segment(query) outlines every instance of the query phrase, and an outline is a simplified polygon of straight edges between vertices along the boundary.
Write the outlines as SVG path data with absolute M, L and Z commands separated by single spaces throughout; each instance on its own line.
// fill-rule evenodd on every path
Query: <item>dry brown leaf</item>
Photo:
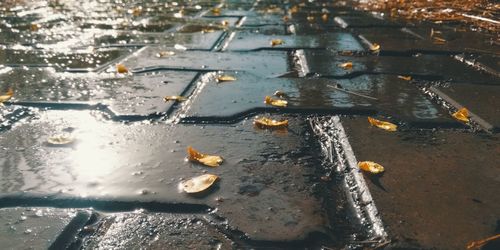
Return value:
M 9 88 L 7 92 L 6 91 L 5 95 L 1 95 L 0 98 L 0 104 L 7 101 L 11 99 L 14 93 L 13 89 L 11 88 Z
M 156 57 L 163 58 L 161 57 L 166 57 L 175 55 L 175 52 L 173 51 L 161 51 L 157 53 L 156 56 Z
M 346 63 L 339 64 L 339 67 L 344 68 L 342 69 L 348 70 L 353 68 L 353 63 L 351 62 L 344 62 Z
M 218 167 L 223 161 L 222 157 L 218 156 L 203 154 L 197 151 L 190 146 L 188 146 L 187 151 L 189 160 L 198 162 L 211 167 Z
M 277 121 L 275 120 L 263 117 L 261 118 L 256 118 L 254 121 L 254 125 L 261 128 L 283 128 L 288 127 L 288 120 Z
M 198 193 L 208 189 L 209 188 L 219 179 L 219 177 L 215 175 L 211 174 L 203 174 L 205 175 L 198 176 L 182 182 L 180 184 L 181 188 L 187 193 Z
M 362 162 L 358 162 L 358 167 L 363 170 L 371 173 L 376 174 L 384 172 L 384 167 L 381 165 L 377 163 L 370 161 L 364 161 Z
M 435 44 L 442 45 L 446 43 L 447 41 L 445 39 L 438 37 L 434 36 L 433 39 L 433 43 Z
M 385 130 L 390 131 L 392 132 L 397 131 L 397 125 L 396 125 L 392 123 L 375 119 L 371 117 L 368 117 L 368 120 L 371 125 L 378 127 Z
M 404 76 L 398 75 L 398 78 L 406 81 L 411 81 L 412 79 L 412 77 L 410 76 Z
M 370 49 L 372 52 L 376 52 L 380 50 L 380 45 L 376 43 L 372 43 L 374 44 L 371 44 Z
M 275 91 L 274 95 L 277 97 L 282 98 L 286 98 L 287 96 L 287 94 L 282 91 L 278 90 L 276 91 Z
M 238 80 L 233 76 L 229 75 L 219 75 L 217 78 L 217 82 L 221 82 L 232 81 Z
M 279 45 L 283 45 L 284 43 L 285 42 L 281 39 L 272 39 L 270 43 L 272 47 Z
M 266 96 L 264 102 L 267 104 L 280 107 L 286 107 L 288 103 L 288 102 L 284 100 L 274 99 L 269 96 Z
M 282 19 L 284 22 L 288 22 L 289 21 L 289 17 L 287 16 L 283 16 Z
M 182 96 L 165 96 L 164 99 L 165 102 L 171 101 L 175 101 L 180 102 L 187 100 L 188 99 Z
M 129 71 L 127 67 L 125 65 L 121 64 L 116 64 L 116 71 L 119 73 L 128 73 Z
M 468 121 L 469 123 L 469 110 L 464 107 L 463 107 L 456 112 L 451 115 L 456 119 L 467 123 Z
M 289 13 L 292 14 L 298 13 L 299 9 L 299 6 L 296 5 L 294 6 L 289 9 Z
M 60 135 L 55 135 L 48 138 L 47 137 L 47 142 L 51 145 L 65 145 L 70 144 L 74 142 L 74 138 L 72 135 L 68 134 L 58 134 Z
M 498 234 L 487 238 L 475 241 L 469 242 L 466 247 L 466 249 L 478 249 L 480 248 L 489 242 L 495 240 L 500 239 L 500 234 Z
M 39 30 L 41 26 L 40 24 L 32 23 L 30 27 L 31 31 L 37 31 Z

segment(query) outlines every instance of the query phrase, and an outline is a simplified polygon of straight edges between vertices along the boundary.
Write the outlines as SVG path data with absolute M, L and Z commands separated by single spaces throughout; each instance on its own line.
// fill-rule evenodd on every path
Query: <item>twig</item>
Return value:
M 461 14 L 465 17 L 466 17 L 479 20 L 493 23 L 494 24 L 500 25 L 500 21 L 498 21 L 488 18 L 477 16 L 466 14 Z
M 339 91 L 347 93 L 353 95 L 369 99 L 374 100 L 378 100 L 377 98 L 369 96 L 354 92 L 340 88 L 333 86 L 328 85 L 328 87 L 332 88 Z

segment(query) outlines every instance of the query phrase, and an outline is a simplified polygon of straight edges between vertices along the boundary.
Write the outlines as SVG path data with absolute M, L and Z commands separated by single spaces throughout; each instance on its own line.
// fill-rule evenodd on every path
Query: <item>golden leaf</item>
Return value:
M 229 26 L 229 21 L 225 20 L 224 20 L 221 22 L 222 26 L 226 26 L 224 27 Z
M 261 128 L 283 128 L 288 127 L 288 120 L 284 120 L 280 121 L 273 120 L 268 118 L 263 117 L 261 118 L 256 118 L 254 121 L 254 125 Z
M 180 102 L 187 100 L 187 98 L 180 96 L 165 96 L 164 99 L 165 102 L 171 101 L 175 101 Z
M 157 57 L 161 58 L 162 57 L 166 57 L 175 55 L 175 52 L 173 51 L 161 51 L 157 53 L 156 56 Z
M 295 13 L 299 12 L 299 6 L 296 5 L 294 6 L 289 9 L 289 13 L 291 14 L 295 14 Z
M 203 154 L 197 151 L 190 146 L 189 145 L 187 149 L 189 160 L 198 162 L 211 167 L 218 167 L 223 161 L 222 157 L 218 156 L 214 156 L 205 154 Z
M 380 45 L 376 43 L 372 43 L 374 44 L 371 44 L 370 49 L 372 52 L 376 52 L 380 50 Z
M 226 75 L 221 75 L 217 77 L 217 82 L 233 81 L 237 80 L 236 79 L 234 76 Z
M 48 138 L 47 137 L 47 142 L 51 145 L 65 145 L 70 144 L 74 142 L 74 137 L 69 134 L 61 134 L 59 135 L 55 135 Z
M 281 39 L 272 39 L 270 43 L 272 47 L 279 45 L 285 44 L 283 43 L 285 42 Z
M 129 71 L 127 67 L 125 65 L 121 64 L 116 64 L 116 71 L 119 73 L 128 73 Z
M 198 193 L 208 189 L 209 188 L 219 179 L 219 177 L 215 175 L 211 174 L 203 174 L 205 175 L 198 176 L 182 182 L 180 183 L 180 187 L 187 193 Z
M 447 41 L 445 39 L 438 37 L 434 36 L 433 39 L 434 39 L 433 42 L 435 44 L 442 45 L 446 43 Z
M 350 56 L 354 55 L 354 52 L 352 51 L 340 51 L 339 54 L 343 56 Z
M 351 62 L 345 62 L 347 63 L 343 63 L 338 66 L 346 70 L 351 69 L 352 69 L 353 65 L 353 63 Z
M 204 33 L 211 33 L 215 32 L 215 29 L 211 28 L 203 28 L 201 32 Z
M 368 120 L 371 125 L 378 127 L 385 130 L 393 132 L 397 130 L 397 125 L 396 125 L 392 123 L 375 119 L 371 117 L 368 117 Z
M 14 93 L 13 89 L 11 88 L 9 88 L 5 95 L 1 95 L 0 98 L 0 104 L 9 100 L 10 100 Z
M 464 107 L 463 107 L 456 112 L 451 115 L 456 119 L 467 123 L 468 121 L 469 123 L 469 110 Z
M 41 26 L 40 24 L 32 23 L 30 27 L 31 31 L 38 31 Z
M 328 14 L 329 13 L 324 13 L 321 17 L 323 22 L 328 22 L 329 17 Z
M 362 162 L 358 162 L 358 167 L 363 170 L 371 173 L 376 174 L 384 172 L 384 167 L 381 165 L 377 163 L 370 161 L 364 161 Z
M 410 76 L 404 76 L 398 75 L 398 78 L 406 81 L 411 81 L 412 79 L 412 77 Z
M 280 107 L 286 107 L 288 103 L 287 101 L 283 100 L 276 99 L 272 99 L 270 96 L 266 96 L 264 102 L 267 104 Z
M 500 234 L 499 234 L 492 236 L 485 239 L 469 242 L 466 247 L 466 249 L 478 249 L 480 248 L 489 242 L 495 240 L 500 239 Z
M 280 98 L 283 98 L 287 97 L 287 94 L 279 90 L 275 91 L 274 95 Z
M 213 14 L 216 15 L 220 15 L 221 11 L 221 9 L 219 8 L 213 8 L 212 11 Z

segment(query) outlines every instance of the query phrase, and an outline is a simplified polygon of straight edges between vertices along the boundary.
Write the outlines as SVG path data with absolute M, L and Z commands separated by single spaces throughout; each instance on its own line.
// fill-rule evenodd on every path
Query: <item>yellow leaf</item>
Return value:
M 404 76 L 398 75 L 398 78 L 403 80 L 408 81 L 412 80 L 412 77 L 410 76 Z
M 276 97 L 283 98 L 287 97 L 287 94 L 279 90 L 276 90 L 274 94 Z
M 31 31 L 38 31 L 41 26 L 40 24 L 32 23 L 30 27 Z
M 268 118 L 263 117 L 261 118 L 256 118 L 254 121 L 254 125 L 261 128 L 283 128 L 288 127 L 288 120 L 284 120 L 280 121 L 273 120 Z
M 228 75 L 221 75 L 217 77 L 217 81 L 220 82 L 231 81 L 235 81 L 236 79 L 235 77 Z
M 463 107 L 456 112 L 451 115 L 456 119 L 467 123 L 468 121 L 469 123 L 469 110 L 464 107 Z
M 10 87 L 5 95 L 1 95 L 0 98 L 0 104 L 9 100 L 10 100 L 14 93 L 13 89 L 11 88 Z
M 492 236 L 485 239 L 469 242 L 466 247 L 466 249 L 478 249 L 485 245 L 487 243 L 494 240 L 500 239 L 500 234 L 499 234 Z
M 363 170 L 371 173 L 376 174 L 384 172 L 384 167 L 381 165 L 377 163 L 370 161 L 364 161 L 362 162 L 358 162 L 358 167 Z
M 198 193 L 208 189 L 209 188 L 219 179 L 219 177 L 215 175 L 211 174 L 203 174 L 205 175 L 198 176 L 182 182 L 180 183 L 180 187 L 187 193 Z
M 166 57 L 175 55 L 175 52 L 173 51 L 160 51 L 160 52 L 156 54 L 156 57 L 162 58 L 160 57 Z
M 70 144 L 74 142 L 74 138 L 69 134 L 61 134 L 59 135 L 55 135 L 48 138 L 47 141 L 50 145 L 65 145 Z
M 283 100 L 276 99 L 272 99 L 270 96 L 266 96 L 264 102 L 267 104 L 280 107 L 286 107 L 288 103 L 287 101 Z
M 171 101 L 175 101 L 180 102 L 187 100 L 187 98 L 180 96 L 165 96 L 164 99 L 165 102 Z
M 189 145 L 187 149 L 189 160 L 198 162 L 211 167 L 218 167 L 223 161 L 222 157 L 218 156 L 214 156 L 205 154 L 203 154 L 197 151 L 190 146 Z
M 393 132 L 397 130 L 397 125 L 396 125 L 392 123 L 375 119 L 371 117 L 368 117 L 368 120 L 371 125 L 378 127 L 385 130 Z
M 433 39 L 434 39 L 433 42 L 434 44 L 438 44 L 441 45 L 446 43 L 447 41 L 445 39 L 438 37 L 434 36 Z
M 129 71 L 127 67 L 125 65 L 121 64 L 116 64 L 116 71 L 119 73 L 128 73 Z
M 212 11 L 213 14 L 216 15 L 220 15 L 221 11 L 221 9 L 219 8 L 213 8 Z
M 347 63 L 343 63 L 338 66 L 346 70 L 351 69 L 352 69 L 353 66 L 352 62 L 345 62 Z
M 272 39 L 270 43 L 272 47 L 279 45 L 285 44 L 283 43 L 285 42 L 281 39 Z
M 372 52 L 376 52 L 380 50 L 380 45 L 376 43 L 372 43 L 374 44 L 371 44 L 370 49 Z
M 215 32 L 215 29 L 211 28 L 203 28 L 201 32 L 204 33 L 211 33 Z
M 324 13 L 321 17 L 323 22 L 328 22 L 329 17 L 328 14 L 329 13 Z

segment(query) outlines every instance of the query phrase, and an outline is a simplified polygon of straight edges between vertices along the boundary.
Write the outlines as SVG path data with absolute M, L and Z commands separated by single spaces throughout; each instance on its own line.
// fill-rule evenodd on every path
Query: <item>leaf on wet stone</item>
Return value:
M 173 51 L 161 51 L 157 53 L 156 56 L 156 57 L 163 58 L 161 57 L 166 57 L 175 55 L 175 52 Z
M 62 145 L 66 145 L 70 144 L 74 142 L 74 137 L 70 134 L 60 134 L 58 135 L 54 135 L 47 138 L 47 143 L 50 145 L 58 145 L 56 146 Z
M 39 30 L 41 26 L 40 24 L 32 23 L 30 27 L 31 31 L 35 32 L 33 31 L 37 31 Z
M 187 100 L 188 99 L 182 96 L 165 96 L 164 99 L 165 102 L 171 101 L 175 101 L 180 102 Z
M 377 127 L 385 130 L 390 131 L 392 132 L 397 131 L 397 125 L 394 124 L 389 122 L 378 120 L 374 118 L 370 117 L 368 117 L 368 120 L 370 124 Z
M 179 44 L 175 44 L 174 47 L 176 50 L 182 51 L 186 51 L 187 49 L 188 48 L 184 46 Z
M 381 46 L 379 45 L 380 44 L 374 43 L 370 45 L 370 51 L 374 52 L 378 52 L 379 51 Z
M 219 75 L 217 78 L 217 82 L 225 82 L 230 81 L 234 81 L 237 79 L 233 76 L 229 75 Z
M 447 41 L 445 39 L 438 37 L 434 36 L 433 39 L 433 43 L 438 45 L 442 45 L 446 43 Z
M 264 117 L 260 117 L 262 118 L 258 118 L 254 119 L 254 125 L 261 128 L 283 128 L 288 127 L 288 120 L 277 121 L 275 120 Z
M 466 249 L 479 249 L 485 245 L 489 242 L 499 239 L 500 239 L 500 234 L 498 234 L 487 238 L 475 241 L 469 242 L 466 247 Z
M 329 17 L 328 14 L 329 13 L 324 13 L 321 17 L 323 22 L 328 22 Z
M 451 115 L 456 119 L 466 123 L 469 122 L 469 112 L 467 108 L 463 107 L 456 112 Z
M 272 39 L 270 43 L 272 47 L 280 45 L 283 45 L 284 43 L 285 42 L 281 39 Z
M 340 67 L 346 70 L 349 70 L 353 68 L 353 63 L 351 62 L 344 62 L 346 63 L 339 64 L 339 68 Z
M 411 81 L 412 79 L 412 77 L 410 76 L 406 76 L 398 75 L 398 78 L 406 81 Z
M 275 90 L 274 96 L 281 98 L 286 98 L 287 96 L 287 94 L 282 91 L 278 90 L 276 92 Z
M 201 31 L 201 33 L 211 33 L 215 32 L 215 29 L 211 28 L 203 28 Z
M 206 190 L 212 186 L 219 178 L 217 175 L 209 174 L 203 174 L 205 175 L 198 176 L 182 182 L 180 184 L 184 192 L 189 193 L 198 193 Z
M 225 20 L 224 20 L 221 22 L 222 26 L 226 27 L 229 26 L 229 21 Z
M 274 99 L 269 96 L 266 96 L 265 99 L 264 103 L 274 106 L 282 107 L 286 107 L 288 103 L 287 101 L 278 99 Z
M 2 103 L 7 101 L 11 99 L 14 93 L 13 89 L 11 88 L 9 88 L 7 92 L 3 95 L 0 96 L 0 104 L 2 104 Z
M 201 153 L 196 150 L 190 146 L 188 146 L 187 151 L 189 160 L 198 162 L 211 167 L 218 167 L 223 162 L 223 158 L 221 156 L 209 155 Z
M 215 15 L 220 15 L 221 11 L 221 9 L 219 8 L 214 8 L 210 11 Z
M 381 165 L 377 163 L 370 161 L 361 161 L 363 162 L 358 162 L 358 166 L 361 170 L 369 172 L 373 174 L 376 174 L 384 172 L 384 167 Z
M 125 65 L 121 64 L 116 64 L 116 71 L 119 73 L 124 74 L 129 72 L 128 68 Z

